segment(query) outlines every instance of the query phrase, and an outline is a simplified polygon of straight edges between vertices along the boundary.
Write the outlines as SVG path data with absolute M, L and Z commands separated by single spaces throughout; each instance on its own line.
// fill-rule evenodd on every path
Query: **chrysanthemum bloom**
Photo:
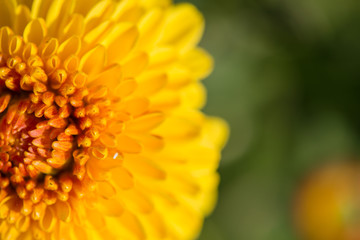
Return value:
M 203 30 L 203 18 L 193 6 L 188 4 L 173 5 L 169 0 L 124 0 L 118 1 L 72 0 L 36 0 L 32 1 L 0 0 L 0 176 L 0 240 L 19 239 L 192 239 L 199 232 L 203 218 L 213 208 L 218 180 L 216 172 L 221 148 L 226 135 L 226 126 L 221 120 L 204 116 L 199 110 L 204 102 L 204 90 L 199 80 L 208 75 L 212 67 L 212 60 L 204 50 L 196 47 Z

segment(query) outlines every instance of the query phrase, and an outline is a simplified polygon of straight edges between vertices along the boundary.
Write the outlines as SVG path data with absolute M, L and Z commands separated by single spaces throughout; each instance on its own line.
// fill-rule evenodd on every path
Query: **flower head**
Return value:
M 116 1 L 106 0 L 98 2 L 94 0 L 54 0 L 14 1 L 0 0 L 0 129 L 0 239 L 191 239 L 198 233 L 203 218 L 213 207 L 218 179 L 216 172 L 221 147 L 226 136 L 226 125 L 219 119 L 206 117 L 199 110 L 204 102 L 204 90 L 199 80 L 207 76 L 211 69 L 213 61 L 204 50 L 196 47 L 203 31 L 203 18 L 193 6 L 188 4 L 173 5 L 169 0 L 126 0 Z

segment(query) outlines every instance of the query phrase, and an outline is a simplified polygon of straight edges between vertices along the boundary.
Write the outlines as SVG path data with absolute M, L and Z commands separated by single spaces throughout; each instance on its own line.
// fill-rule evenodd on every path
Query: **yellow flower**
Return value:
M 0 0 L 0 180 L 0 240 L 21 239 L 125 239 L 194 239 L 200 230 L 203 218 L 214 206 L 218 181 L 217 168 L 221 149 L 227 134 L 226 124 L 222 120 L 205 116 L 199 110 L 204 103 L 205 95 L 203 87 L 199 81 L 208 75 L 212 67 L 212 60 L 206 52 L 196 46 L 202 34 L 204 22 L 202 16 L 191 4 L 174 5 L 168 0 L 123 0 L 119 1 L 73 0 Z

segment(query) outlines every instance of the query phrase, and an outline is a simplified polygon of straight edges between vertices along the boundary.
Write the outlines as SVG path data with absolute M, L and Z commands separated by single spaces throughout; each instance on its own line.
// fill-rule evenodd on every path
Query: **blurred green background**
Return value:
M 196 5 L 205 16 L 207 25 L 201 45 L 215 57 L 216 65 L 213 74 L 204 82 L 208 90 L 208 101 L 204 111 L 209 114 L 224 117 L 231 125 L 231 135 L 228 143 L 223 152 L 223 158 L 219 169 L 221 176 L 218 205 L 214 212 L 206 221 L 200 240 L 288 240 L 297 239 L 292 223 L 292 201 L 299 182 L 310 170 L 331 159 L 358 156 L 358 148 L 360 136 L 360 113 L 359 109 L 360 95 L 360 1 L 353 0 L 186 0 Z

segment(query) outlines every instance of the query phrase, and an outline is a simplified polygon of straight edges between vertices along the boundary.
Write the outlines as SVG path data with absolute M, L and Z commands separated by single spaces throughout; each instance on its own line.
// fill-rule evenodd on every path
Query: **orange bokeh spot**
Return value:
M 300 188 L 296 196 L 295 205 L 295 221 L 297 229 L 302 239 L 309 240 L 356 240 L 360 239 L 360 165 L 351 161 L 346 163 L 332 163 L 312 173 L 305 181 Z

